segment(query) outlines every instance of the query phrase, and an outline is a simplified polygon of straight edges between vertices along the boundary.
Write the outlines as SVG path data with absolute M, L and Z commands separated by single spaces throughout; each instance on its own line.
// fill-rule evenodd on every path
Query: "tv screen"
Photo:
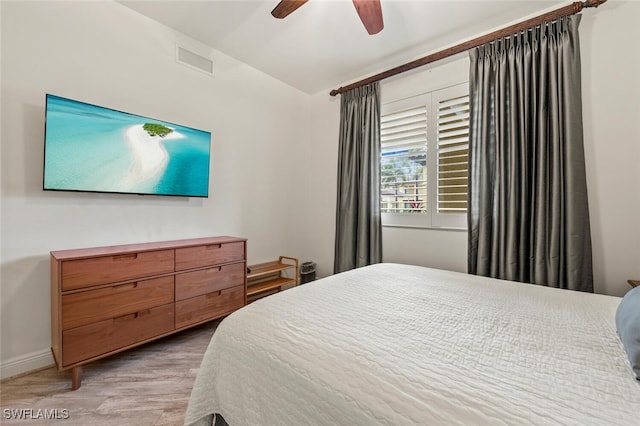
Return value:
M 208 197 L 210 154 L 210 133 L 208 132 L 48 94 L 46 100 L 44 171 L 43 190 L 50 190 L 142 194 L 199 197 Z

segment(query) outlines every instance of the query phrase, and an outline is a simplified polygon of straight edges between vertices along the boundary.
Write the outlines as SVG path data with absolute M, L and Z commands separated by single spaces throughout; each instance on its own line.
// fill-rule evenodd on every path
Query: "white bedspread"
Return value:
M 262 299 L 230 315 L 218 326 L 200 368 L 187 413 L 185 424 L 211 424 L 210 413 L 221 413 L 230 426 L 267 425 L 445 425 L 543 424 L 582 425 L 640 425 L 640 383 L 634 377 L 615 329 L 614 317 L 619 298 L 503 281 L 415 266 L 380 264 L 329 277 Z

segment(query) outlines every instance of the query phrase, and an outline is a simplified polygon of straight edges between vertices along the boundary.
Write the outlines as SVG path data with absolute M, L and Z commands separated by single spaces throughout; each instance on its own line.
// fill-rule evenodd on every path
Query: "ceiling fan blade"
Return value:
M 282 19 L 284 18 L 296 10 L 301 6 L 309 0 L 281 0 L 278 4 L 272 11 L 271 13 L 275 18 Z
M 369 34 L 371 35 L 379 33 L 384 27 L 381 5 L 379 0 L 353 0 L 353 3 L 361 20 Z

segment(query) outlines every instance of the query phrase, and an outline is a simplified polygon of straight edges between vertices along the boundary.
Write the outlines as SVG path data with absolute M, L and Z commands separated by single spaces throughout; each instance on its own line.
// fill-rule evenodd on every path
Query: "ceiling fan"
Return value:
M 384 26 L 380 0 L 352 0 L 358 14 L 368 33 L 372 35 L 376 34 L 382 30 Z M 281 0 L 271 13 L 275 18 L 282 19 L 286 17 L 309 0 Z

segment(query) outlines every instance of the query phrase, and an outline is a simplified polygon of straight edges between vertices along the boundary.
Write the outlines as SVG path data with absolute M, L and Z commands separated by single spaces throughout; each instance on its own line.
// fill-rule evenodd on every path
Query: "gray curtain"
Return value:
M 334 273 L 337 273 L 382 261 L 381 233 L 379 160 L 380 156 L 380 107 L 379 84 L 375 83 L 363 87 L 354 89 L 341 95 L 341 108 L 339 148 Z
M 469 273 L 554 287 L 593 292 L 591 243 L 583 143 L 580 53 L 578 31 L 581 15 L 573 15 L 528 31 L 470 50 L 470 81 L 471 113 L 469 183 Z

